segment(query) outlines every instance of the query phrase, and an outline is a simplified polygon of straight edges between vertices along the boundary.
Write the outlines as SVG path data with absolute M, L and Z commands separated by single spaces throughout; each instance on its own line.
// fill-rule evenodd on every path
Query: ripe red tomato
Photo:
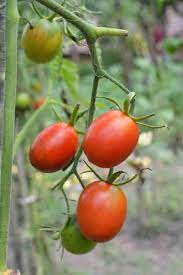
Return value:
M 31 23 L 33 27 L 32 29 L 29 24 L 26 25 L 23 32 L 22 37 L 22 46 L 24 50 L 27 57 L 31 60 L 37 63 L 46 63 L 52 60 L 59 52 L 61 45 L 63 42 L 63 36 L 61 32 L 60 27 L 58 23 L 54 21 L 50 21 L 47 19 L 41 19 L 37 20 L 32 20 Z
M 110 240 L 115 237 L 120 230 L 125 221 L 127 206 L 127 202 L 126 197 L 123 191 L 117 187 L 105 182 L 99 181 L 95 181 L 87 186 L 82 192 L 79 198 L 77 209 L 77 220 L 81 231 L 83 235 L 87 238 L 96 242 L 105 242 Z
M 83 145 L 83 149 L 89 161 L 98 166 L 104 168 L 110 168 L 119 164 L 123 161 L 132 153 L 136 146 L 138 141 L 139 135 L 139 130 L 137 125 L 131 118 L 121 111 L 117 110 L 112 110 L 105 113 L 100 116 L 92 123 L 88 129 L 84 138 Z
M 78 136 L 76 132 L 73 127 L 68 124 L 61 122 L 62 123 L 57 123 L 50 126 L 46 128 L 41 132 L 38 135 L 33 142 L 30 149 L 29 156 L 32 165 L 39 170 L 43 172 L 47 172 L 48 173 L 57 171 L 67 166 L 73 158 L 77 150 L 78 146 Z
M 40 99 L 36 101 L 33 101 L 32 104 L 32 106 L 35 110 L 40 108 L 42 104 L 43 105 L 45 101 L 45 99 L 43 98 Z
M 73 215 L 70 220 L 68 224 L 67 222 L 61 233 L 61 239 L 62 245 L 65 249 L 71 253 L 76 254 L 84 254 L 89 252 L 94 249 L 97 244 L 94 242 L 85 238 L 81 233 L 77 222 L 76 220 L 76 216 L 74 215 Z

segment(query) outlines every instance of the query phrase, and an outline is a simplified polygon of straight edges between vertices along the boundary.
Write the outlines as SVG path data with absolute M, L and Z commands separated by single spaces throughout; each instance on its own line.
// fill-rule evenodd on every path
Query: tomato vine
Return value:
M 3 135 L 2 160 L 1 167 L 0 200 L 0 267 L 0 271 L 6 269 L 6 252 L 8 239 L 7 237 L 9 216 L 11 177 L 11 169 L 13 157 L 16 153 L 19 146 L 25 138 L 30 128 L 41 113 L 44 112 L 47 106 L 54 104 L 63 104 L 54 101 L 49 96 L 42 105 L 32 116 L 27 122 L 23 128 L 18 134 L 14 143 L 14 128 L 16 83 L 17 73 L 17 30 L 19 17 L 17 7 L 17 0 L 6 0 L 6 23 L 5 27 L 6 31 L 6 71 L 4 99 L 4 112 Z M 135 99 L 135 93 L 132 93 L 127 87 L 112 76 L 103 68 L 100 57 L 97 50 L 97 42 L 99 38 L 106 36 L 124 37 L 128 35 L 128 31 L 114 28 L 99 27 L 87 22 L 87 21 L 65 7 L 64 4 L 60 4 L 53 0 L 35 0 L 33 3 L 33 9 L 41 18 L 44 17 L 40 13 L 35 4 L 35 2 L 39 3 L 48 8 L 52 14 L 46 19 L 51 20 L 57 15 L 73 25 L 80 31 L 87 42 L 91 57 L 91 61 L 93 66 L 94 75 L 90 103 L 87 120 L 87 129 L 93 121 L 95 110 L 95 105 L 97 97 L 97 93 L 100 80 L 104 78 L 110 81 L 116 85 L 125 93 L 129 96 L 126 106 L 127 113 L 134 108 Z M 63 188 L 66 181 L 74 174 L 85 191 L 85 187 L 77 170 L 78 164 L 83 151 L 81 144 L 74 159 L 74 160 L 69 167 L 66 168 L 67 172 L 55 185 L 52 190 L 59 188 L 63 193 L 64 197 L 66 200 L 68 212 L 70 211 L 69 207 L 69 203 Z M 118 185 L 126 184 L 137 177 L 139 175 L 135 175 Z M 109 171 L 108 177 L 109 183 L 113 173 L 113 167 Z M 79 36 L 76 40 L 77 41 L 81 40 Z M 157 126 L 151 126 L 149 127 L 157 128 Z M 142 118 L 146 118 L 153 115 L 150 115 Z M 72 122 L 76 118 L 71 118 Z M 147 125 L 140 122 L 141 125 Z

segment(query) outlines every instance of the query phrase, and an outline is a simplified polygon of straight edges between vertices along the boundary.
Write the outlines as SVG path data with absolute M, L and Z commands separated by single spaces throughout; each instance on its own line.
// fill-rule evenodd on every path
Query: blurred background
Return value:
M 95 274 L 104 275 L 120 274 L 131 275 L 183 275 L 183 260 L 182 256 L 183 246 L 183 205 L 182 201 L 183 187 L 183 171 L 182 167 L 183 155 L 183 12 L 183 1 L 165 0 L 133 0 L 83 1 L 67 0 L 65 5 L 72 11 L 77 11 L 80 15 L 97 25 L 129 29 L 129 36 L 125 38 L 105 38 L 100 40 L 99 50 L 105 67 L 111 74 L 137 94 L 135 114 L 140 115 L 154 112 L 158 115 L 150 122 L 158 124 L 168 124 L 169 129 L 152 130 L 141 128 L 141 134 L 138 146 L 135 152 L 126 162 L 115 169 L 122 168 L 131 174 L 145 167 L 151 168 L 153 172 L 145 171 L 138 181 L 123 187 L 128 199 L 128 213 L 126 223 L 118 236 L 110 242 L 98 245 L 91 253 L 81 256 L 72 255 L 66 252 L 62 261 L 58 242 L 53 240 L 51 230 L 41 230 L 41 226 L 46 227 L 60 228 L 66 220 L 65 211 L 65 204 L 61 193 L 50 191 L 51 187 L 63 176 L 63 171 L 52 174 L 43 174 L 36 171 L 30 164 L 28 158 L 29 147 L 36 134 L 56 120 L 53 110 L 49 108 L 37 119 L 17 153 L 13 166 L 13 178 L 9 252 L 9 266 L 20 269 L 23 275 L 44 275 L 91 275 Z M 79 102 L 83 109 L 88 108 L 91 93 L 93 73 L 88 49 L 84 40 L 78 45 L 74 41 L 77 30 L 69 25 L 71 32 L 70 38 L 65 37 L 63 56 L 58 56 L 50 63 L 46 65 L 35 65 L 26 58 L 21 48 L 21 35 L 24 24 L 21 20 L 19 29 L 17 103 L 16 108 L 16 132 L 20 131 L 30 117 L 45 99 L 48 94 L 66 104 L 66 108 L 57 107 L 57 112 L 61 112 L 62 117 L 66 120 L 70 117 L 70 108 Z M 111 97 L 122 103 L 126 97 L 121 90 L 109 81 L 102 80 L 100 84 L 98 94 Z M 66 191 L 70 199 L 73 213 L 81 188 L 74 176 L 66 184 Z M 1 23 L 0 42 L 0 81 L 1 97 L 0 112 L 2 116 L 2 89 L 4 77 L 3 42 L 3 11 L 1 11 L 0 19 Z M 20 14 L 30 20 L 36 16 L 29 6 L 19 0 L 19 8 Z M 115 106 L 103 100 L 97 99 L 96 116 Z M 90 174 L 83 174 L 82 178 L 85 184 L 89 183 L 95 178 Z M 79 124 L 80 130 L 84 129 L 85 123 L 84 118 Z M 81 160 L 80 167 L 80 172 L 85 171 L 86 168 Z M 49 11 L 37 5 L 42 12 L 46 15 Z M 105 169 L 99 169 L 100 174 L 106 174 Z

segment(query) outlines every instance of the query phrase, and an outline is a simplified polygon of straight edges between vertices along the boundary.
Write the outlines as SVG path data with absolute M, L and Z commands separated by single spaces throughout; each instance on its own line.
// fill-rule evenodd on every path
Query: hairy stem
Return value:
M 6 0 L 5 27 L 5 41 L 6 45 L 5 64 L 5 80 L 4 99 L 3 122 L 2 149 L 1 169 L 0 188 L 0 271 L 4 270 L 6 266 L 7 249 L 8 241 L 8 233 L 9 217 L 10 201 L 11 179 L 11 172 L 13 156 L 14 129 L 15 115 L 15 100 L 16 94 L 17 72 L 17 35 L 18 23 L 19 17 L 17 7 L 17 0 Z

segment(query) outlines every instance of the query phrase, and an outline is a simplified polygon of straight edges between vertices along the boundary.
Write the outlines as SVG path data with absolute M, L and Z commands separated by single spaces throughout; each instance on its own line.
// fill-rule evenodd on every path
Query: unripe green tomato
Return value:
M 62 245 L 68 252 L 75 254 L 84 254 L 89 252 L 94 249 L 97 243 L 94 242 L 85 238 L 81 233 L 79 227 L 77 223 L 76 217 L 77 216 L 73 215 L 68 224 L 67 222 L 61 233 L 61 237 Z
M 60 29 L 60 25 L 55 21 L 51 21 L 47 19 L 41 19 L 35 20 L 35 19 L 31 21 L 32 29 L 30 25 L 31 24 L 27 24 L 24 29 L 22 36 L 22 46 L 27 57 L 34 62 L 39 63 L 46 63 L 50 61 L 59 53 L 61 46 L 63 42 L 63 35 Z
M 31 100 L 30 96 L 26 93 L 18 93 L 16 97 L 16 109 L 19 110 L 23 111 L 29 109 L 31 104 Z

